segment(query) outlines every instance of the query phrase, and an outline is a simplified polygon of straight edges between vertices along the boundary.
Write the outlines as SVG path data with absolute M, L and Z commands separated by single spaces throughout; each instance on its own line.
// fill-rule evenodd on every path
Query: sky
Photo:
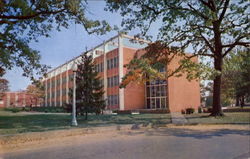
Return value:
M 41 55 L 41 63 L 51 66 L 53 68 L 71 59 L 86 50 L 86 46 L 89 49 L 99 44 L 113 36 L 115 36 L 117 33 L 113 31 L 103 36 L 90 35 L 86 32 L 82 26 L 73 24 L 67 29 L 63 29 L 59 32 L 55 30 L 52 31 L 49 38 L 41 37 L 39 38 L 39 42 L 31 42 L 30 47 L 39 51 Z M 116 25 L 120 26 L 121 20 L 121 16 L 117 13 L 112 13 L 104 11 L 105 3 L 100 1 L 90 1 L 88 7 L 89 14 L 88 16 L 90 19 L 105 20 L 111 25 Z M 26 88 L 31 82 L 28 78 L 22 76 L 22 68 L 13 68 L 12 70 L 8 70 L 4 77 L 9 81 L 10 90 L 13 91 L 25 90 Z
M 41 63 L 48 65 L 54 68 L 79 55 L 87 49 L 91 49 L 104 41 L 118 34 L 114 31 L 113 31 L 106 34 L 102 36 L 96 35 L 90 35 L 86 32 L 82 26 L 73 24 L 67 29 L 63 29 L 59 32 L 55 30 L 52 31 L 49 38 L 41 37 L 39 38 L 39 42 L 32 42 L 29 47 L 39 51 L 41 55 Z M 98 1 L 89 1 L 88 8 L 88 18 L 95 20 L 106 20 L 111 26 L 116 25 L 121 28 L 121 24 L 122 18 L 118 13 L 113 13 L 104 11 L 105 3 L 106 2 Z M 14 68 L 10 71 L 8 71 L 4 77 L 9 81 L 10 91 L 16 91 L 25 90 L 31 82 L 28 78 L 22 76 L 22 70 L 19 68 Z M 156 35 L 157 29 L 157 24 L 155 24 L 150 31 L 149 31 L 151 35 Z M 133 30 L 127 34 L 134 35 L 139 32 Z

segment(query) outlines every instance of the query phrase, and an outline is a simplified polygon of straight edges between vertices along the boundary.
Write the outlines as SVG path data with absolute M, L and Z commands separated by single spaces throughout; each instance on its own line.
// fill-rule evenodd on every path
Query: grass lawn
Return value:
M 28 113 L 24 112 L 14 113 L 6 111 L 0 111 L 0 135 L 8 134 L 12 134 L 28 132 L 38 132 L 50 130 L 68 129 L 73 127 L 70 126 L 71 122 L 71 118 L 70 114 L 62 114 L 56 113 L 52 114 L 46 113 Z M 77 118 L 79 127 L 88 127 L 107 126 L 117 124 L 134 124 L 151 123 L 162 124 L 166 124 L 171 123 L 170 114 L 140 114 L 138 115 L 98 115 L 100 116 L 93 115 L 89 115 L 89 119 L 86 121 L 83 116 Z
M 185 116 L 189 123 L 193 123 L 208 124 L 248 124 L 246 123 L 250 124 L 250 113 L 248 112 L 236 112 L 234 113 L 225 113 L 225 116 L 223 117 L 211 117 L 210 118 L 209 113 L 203 113 L 199 114 L 195 113 L 196 114 L 185 115 Z

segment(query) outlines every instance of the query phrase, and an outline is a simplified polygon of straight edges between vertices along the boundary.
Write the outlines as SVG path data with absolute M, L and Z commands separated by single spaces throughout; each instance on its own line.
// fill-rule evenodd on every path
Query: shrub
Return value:
M 186 108 L 186 114 L 192 114 L 196 111 L 195 110 L 194 108 Z
M 183 114 L 187 113 L 185 111 L 185 110 L 182 109 L 181 112 Z
M 3 109 L 6 111 L 11 111 L 12 113 L 16 113 L 22 111 L 22 108 L 18 108 L 11 107 Z
M 46 112 L 56 113 L 65 112 L 63 107 L 32 107 L 31 109 L 32 111 L 41 112 L 45 112 L 48 113 Z
M 203 111 L 202 107 L 199 107 L 198 109 L 198 113 L 202 113 Z

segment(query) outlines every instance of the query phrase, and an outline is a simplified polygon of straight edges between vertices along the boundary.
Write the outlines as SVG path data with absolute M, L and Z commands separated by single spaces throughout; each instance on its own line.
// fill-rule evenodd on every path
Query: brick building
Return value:
M 17 107 L 34 106 L 40 106 L 42 102 L 41 99 L 39 99 L 33 95 L 28 93 L 24 91 L 20 91 L 16 92 L 5 92 L 3 96 L 1 97 L 0 102 L 0 108 L 7 107 Z
M 99 74 L 103 83 L 105 92 L 104 97 L 107 101 L 107 109 L 118 110 L 152 109 L 170 109 L 170 111 L 180 111 L 185 108 L 192 107 L 197 109 L 200 104 L 200 92 L 199 81 L 193 81 L 189 82 L 184 76 L 178 78 L 174 77 L 161 81 L 148 82 L 144 84 L 131 83 L 124 89 L 119 89 L 119 84 L 126 73 L 127 69 L 122 66 L 128 64 L 138 50 L 143 50 L 148 45 L 147 41 L 140 39 L 134 40 L 133 42 L 130 40 L 135 38 L 123 34 L 119 34 L 90 50 L 87 53 L 92 55 L 96 64 L 96 70 Z M 69 102 L 69 98 L 68 94 L 73 85 L 73 67 L 76 67 L 75 62 L 81 58 L 80 55 L 50 71 L 43 80 L 45 87 L 45 106 L 63 106 L 63 104 Z M 178 66 L 178 58 L 175 58 L 173 62 L 167 68 L 173 68 Z

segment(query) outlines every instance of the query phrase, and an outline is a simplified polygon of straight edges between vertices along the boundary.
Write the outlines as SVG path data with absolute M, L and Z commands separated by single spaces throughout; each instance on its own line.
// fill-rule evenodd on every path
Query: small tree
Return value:
M 9 81 L 3 78 L 0 78 L 0 101 L 4 96 L 4 92 L 8 91 L 9 89 L 9 84 L 8 86 L 9 82 Z
M 231 99 L 232 100 L 236 99 L 236 105 L 239 106 L 239 105 L 243 106 L 244 104 L 245 98 L 247 98 L 250 94 L 250 54 L 249 49 L 244 49 L 239 51 L 237 52 L 239 53 L 231 53 L 229 57 L 225 58 L 224 65 L 224 69 L 222 73 L 222 98 L 223 96 L 227 99 Z
M 44 96 L 45 91 L 44 93 L 44 88 L 39 85 L 36 85 L 32 84 L 34 85 L 29 85 L 26 90 L 27 93 L 31 95 L 30 96 L 31 103 L 33 103 L 37 106 L 39 102 L 43 100 L 45 95 Z
M 103 87 L 100 81 L 100 77 L 98 77 L 98 73 L 95 70 L 95 64 L 94 64 L 92 56 L 90 56 L 86 54 L 84 54 L 83 56 L 82 54 L 81 62 L 77 65 L 76 78 L 76 102 L 78 107 L 80 107 L 80 112 L 85 114 L 86 121 L 88 117 L 88 113 L 93 112 L 97 113 L 98 115 L 105 106 L 105 101 L 103 98 L 104 92 Z

